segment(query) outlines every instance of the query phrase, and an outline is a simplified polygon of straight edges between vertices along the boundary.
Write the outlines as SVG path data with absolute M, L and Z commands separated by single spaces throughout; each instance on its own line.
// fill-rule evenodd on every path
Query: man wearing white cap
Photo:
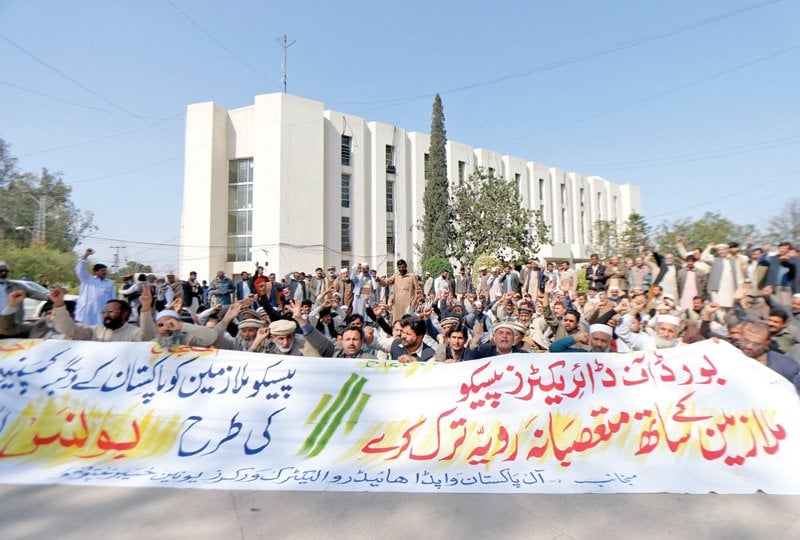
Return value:
M 364 262 L 354 266 L 351 278 L 353 285 L 353 312 L 363 316 L 366 314 L 366 305 L 373 292 L 377 290 L 378 285 L 374 277 L 370 271 L 369 264 Z
M 633 315 L 629 312 L 622 317 L 621 321 L 616 330 L 618 337 L 622 340 L 633 350 L 639 351 L 674 347 L 680 344 L 679 335 L 682 323 L 681 319 L 678 316 L 661 314 L 656 316 L 655 333 L 654 337 L 644 332 L 634 333 L 631 329 L 632 319 Z
M 173 310 L 162 310 L 156 315 L 155 322 L 156 335 L 155 340 L 162 347 L 167 348 L 177 345 L 184 345 L 200 347 L 210 347 L 219 339 L 215 329 L 188 323 L 182 321 L 178 312 Z
M 603 324 L 592 324 L 589 328 L 589 332 L 580 332 L 576 334 L 567 336 L 556 341 L 550 346 L 549 351 L 553 353 L 578 352 L 591 352 L 600 353 L 609 352 L 613 336 L 613 330 L 609 325 Z
M 513 353 L 524 353 L 525 351 L 515 346 L 519 339 L 521 333 L 518 325 L 514 323 L 506 322 L 494 325 L 493 330 L 492 342 L 488 342 L 476 347 L 471 346 L 475 343 L 475 339 L 470 345 L 474 352 L 475 359 L 483 358 Z
M 352 307 L 353 299 L 353 283 L 349 275 L 349 269 L 344 267 L 340 269 L 339 277 L 335 279 L 333 287 L 334 287 L 334 291 L 338 293 L 342 306 Z

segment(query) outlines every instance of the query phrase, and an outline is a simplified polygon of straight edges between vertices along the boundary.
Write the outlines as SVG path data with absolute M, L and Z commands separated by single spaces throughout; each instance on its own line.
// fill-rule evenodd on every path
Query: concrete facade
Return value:
M 220 268 L 231 274 L 253 269 L 253 261 L 269 261 L 268 271 L 282 276 L 295 269 L 310 271 L 319 266 L 350 264 L 365 261 L 382 273 L 392 273 L 395 260 L 405 257 L 414 269 L 419 269 L 419 257 L 414 247 L 422 244 L 422 233 L 418 225 L 423 215 L 424 171 L 430 136 L 324 108 L 322 103 L 287 94 L 276 93 L 256 96 L 253 105 L 229 111 L 212 102 L 190 104 L 187 111 L 183 215 L 181 225 L 180 275 L 196 270 L 201 277 L 212 277 Z M 621 225 L 631 212 L 641 212 L 638 186 L 615 184 L 596 176 L 589 176 L 452 141 L 447 141 L 448 175 L 452 188 L 467 180 L 476 167 L 491 168 L 495 174 L 516 181 L 525 206 L 542 212 L 545 222 L 551 226 L 552 245 L 542 247 L 540 258 L 587 259 L 592 226 L 597 220 L 615 220 Z M 349 223 L 349 246 L 343 244 L 343 230 Z M 239 165 L 239 180 L 234 172 Z

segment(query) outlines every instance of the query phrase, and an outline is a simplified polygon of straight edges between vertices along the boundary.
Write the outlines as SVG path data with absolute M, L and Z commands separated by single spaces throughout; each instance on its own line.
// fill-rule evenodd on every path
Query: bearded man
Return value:
M 61 288 L 55 288 L 50 294 L 54 313 L 53 324 L 56 330 L 69 339 L 77 340 L 111 342 L 126 341 L 149 341 L 153 339 L 154 333 L 150 311 L 152 301 L 152 297 L 149 290 L 142 294 L 142 321 L 149 319 L 151 323 L 148 328 L 144 323 L 142 329 L 127 322 L 131 312 L 130 306 L 127 301 L 113 299 L 106 302 L 101 312 L 103 319 L 102 324 L 88 325 L 76 323 L 66 310 L 64 297 L 65 291 Z

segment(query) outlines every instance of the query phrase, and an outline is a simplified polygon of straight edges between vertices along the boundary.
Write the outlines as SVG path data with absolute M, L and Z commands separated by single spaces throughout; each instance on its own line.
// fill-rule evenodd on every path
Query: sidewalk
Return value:
M 800 496 L 735 495 L 505 495 L 291 492 L 10 485 L 0 485 L 0 536 L 5 540 L 30 539 L 175 539 L 340 538 L 344 539 L 441 538 L 618 538 L 702 538 L 706 539 L 757 538 L 800 538 Z

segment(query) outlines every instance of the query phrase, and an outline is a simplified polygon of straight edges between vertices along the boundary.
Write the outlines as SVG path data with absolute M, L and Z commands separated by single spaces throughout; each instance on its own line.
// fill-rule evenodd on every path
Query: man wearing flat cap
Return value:
M 219 349 L 233 350 L 251 352 L 264 352 L 263 342 L 268 335 L 261 317 L 258 313 L 248 309 L 243 309 L 243 302 L 237 302 L 228 307 L 223 319 L 213 328 L 217 334 L 217 339 L 213 346 Z M 241 315 L 241 318 L 238 323 L 238 332 L 235 338 L 229 337 L 226 333 L 227 326 Z M 265 335 L 260 340 L 256 340 L 261 333 Z
M 269 324 L 269 341 L 266 345 L 266 352 L 270 354 L 298 356 L 304 356 L 295 340 L 295 331 L 297 327 L 296 322 L 282 318 Z

